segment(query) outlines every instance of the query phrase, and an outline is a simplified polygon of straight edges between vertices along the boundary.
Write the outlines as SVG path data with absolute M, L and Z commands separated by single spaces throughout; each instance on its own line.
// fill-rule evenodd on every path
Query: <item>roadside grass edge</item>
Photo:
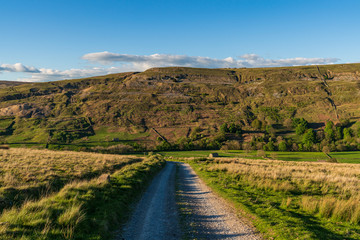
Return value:
M 14 208 L 4 211 L 0 217 L 0 239 L 109 239 L 113 238 L 115 234 L 121 234 L 121 232 L 116 230 L 120 229 L 128 218 L 131 212 L 133 203 L 137 201 L 153 177 L 163 168 L 166 163 L 162 157 L 158 155 L 153 155 L 141 162 L 128 165 L 117 171 L 110 176 L 110 180 L 103 180 L 98 178 L 88 181 L 76 182 L 68 184 L 56 194 L 43 198 L 38 201 L 29 201 L 25 203 L 19 208 Z

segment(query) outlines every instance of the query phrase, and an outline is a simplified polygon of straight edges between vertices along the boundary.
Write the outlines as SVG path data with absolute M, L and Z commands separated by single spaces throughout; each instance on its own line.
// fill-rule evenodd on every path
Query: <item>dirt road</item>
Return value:
M 175 185 L 176 165 L 172 162 L 168 162 L 165 168 L 156 176 L 138 204 L 130 220 L 124 229 L 123 234 L 117 238 L 129 240 L 134 239 L 150 239 L 163 240 L 180 239 L 185 236 L 192 239 L 262 239 L 257 234 L 234 214 L 231 209 L 213 194 L 207 186 L 203 184 L 188 164 L 179 163 L 178 182 L 179 206 L 185 207 L 190 214 L 186 214 L 184 218 L 185 224 L 180 229 L 179 218 L 175 199 Z M 187 233 L 182 233 L 181 229 L 187 231 Z

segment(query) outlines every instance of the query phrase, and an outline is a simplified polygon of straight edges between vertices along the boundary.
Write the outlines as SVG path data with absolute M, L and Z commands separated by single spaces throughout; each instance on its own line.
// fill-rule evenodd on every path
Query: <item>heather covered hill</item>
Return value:
M 310 66 L 271 68 L 209 69 L 175 67 L 150 69 L 144 72 L 124 73 L 81 79 L 39 83 L 24 84 L 0 89 L 0 111 L 2 131 L 1 136 L 3 142 L 12 143 L 82 143 L 84 148 L 100 145 L 96 142 L 108 142 L 104 149 L 116 144 L 128 144 L 137 149 L 146 146 L 152 148 L 159 144 L 168 149 L 168 144 L 192 144 L 198 147 L 219 148 L 226 141 L 250 142 L 255 137 L 265 137 L 264 144 L 269 141 L 265 134 L 272 135 L 275 145 L 279 143 L 275 138 L 290 139 L 294 142 L 301 142 L 303 137 L 295 134 L 295 126 L 289 119 L 304 118 L 308 123 L 307 128 L 321 130 L 325 125 L 326 121 L 330 120 L 344 128 L 352 128 L 352 137 L 356 137 L 357 120 L 360 116 L 360 64 L 343 64 L 339 65 Z M 234 126 L 232 130 L 222 131 L 220 126 L 224 123 Z M 318 138 L 317 144 L 323 140 Z

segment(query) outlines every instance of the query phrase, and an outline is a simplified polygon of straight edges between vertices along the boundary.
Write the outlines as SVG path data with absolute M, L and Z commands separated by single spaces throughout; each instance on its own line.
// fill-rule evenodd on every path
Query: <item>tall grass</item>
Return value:
M 291 192 L 305 194 L 325 195 L 330 194 L 335 196 L 339 199 L 348 199 L 360 196 L 360 168 L 354 164 L 337 164 L 318 162 L 294 162 L 271 160 L 260 160 L 238 159 L 223 159 L 215 161 L 217 164 L 213 165 L 208 168 L 209 171 L 226 171 L 230 174 L 235 174 L 239 179 L 259 188 L 270 189 L 277 191 Z
M 165 163 L 161 158 L 154 156 L 141 162 L 128 165 L 112 174 L 109 181 L 101 181 L 97 178 L 90 180 L 81 181 L 69 183 L 57 193 L 51 195 L 36 201 L 28 201 L 19 208 L 15 207 L 5 210 L 0 216 L 0 239 L 108 239 L 113 236 L 112 231 L 118 229 L 126 219 L 130 210 L 130 204 L 135 201 L 141 192 L 156 172 L 160 170 Z
M 360 239 L 360 169 L 357 164 L 349 164 L 318 162 L 302 162 L 271 160 L 258 160 L 226 158 L 218 158 L 214 160 L 201 161 L 195 160 L 189 161 L 197 172 L 215 189 L 221 194 L 228 198 L 245 211 L 257 217 L 255 223 L 258 228 L 268 234 L 270 238 L 285 239 Z
M 0 150 L 0 167 L 1 171 L 0 178 L 0 212 L 4 209 L 14 205 L 18 206 L 27 199 L 37 199 L 58 190 L 66 184 L 73 181 L 91 179 L 105 173 L 111 173 L 131 163 L 142 161 L 144 159 L 139 157 L 91 153 L 69 152 L 52 151 L 46 150 L 24 149 L 18 149 Z

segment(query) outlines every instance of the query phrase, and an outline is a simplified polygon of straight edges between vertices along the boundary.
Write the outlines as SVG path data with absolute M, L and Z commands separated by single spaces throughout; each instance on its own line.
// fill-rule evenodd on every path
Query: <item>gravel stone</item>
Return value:
M 191 214 L 188 214 L 186 218 L 186 225 L 191 226 L 191 230 L 186 235 L 193 239 L 262 239 L 260 235 L 251 227 L 247 224 L 246 220 L 241 220 L 229 206 L 222 199 L 217 197 L 199 178 L 188 164 L 179 163 L 178 184 L 179 204 L 185 205 Z M 175 187 L 176 163 L 168 161 L 165 167 L 154 179 L 146 191 L 134 210 L 131 218 L 124 228 L 122 236 L 118 235 L 115 239 L 136 240 L 171 240 L 180 239 L 184 236 L 179 225 L 175 194 Z
M 187 225 L 191 227 L 188 234 L 191 239 L 239 239 L 243 240 L 258 239 L 262 239 L 260 235 L 248 223 L 245 219 L 241 219 L 227 203 L 216 195 L 205 185 L 188 164 L 180 163 L 179 176 L 179 188 L 181 204 L 187 208 L 190 213 L 186 216 Z
M 177 210 L 175 198 L 175 181 L 176 167 L 174 162 L 168 162 L 164 168 L 153 180 L 135 209 L 131 218 L 125 227 L 122 236 L 116 239 L 137 240 L 164 240 L 181 239 L 181 233 L 178 222 Z

